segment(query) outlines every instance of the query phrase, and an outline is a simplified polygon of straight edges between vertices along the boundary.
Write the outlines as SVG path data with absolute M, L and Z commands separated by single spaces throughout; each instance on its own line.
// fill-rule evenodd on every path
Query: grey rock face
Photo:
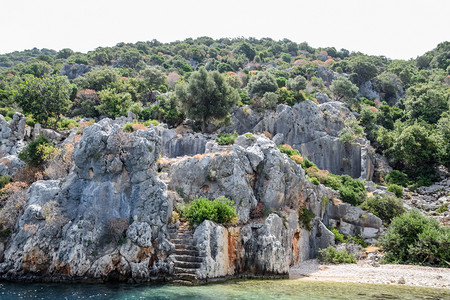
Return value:
M 170 166 L 169 175 L 169 189 L 180 192 L 182 196 L 192 199 L 198 196 L 204 196 L 211 199 L 223 196 L 230 198 L 235 202 L 240 220 L 245 223 L 249 218 L 250 211 L 256 207 L 258 201 L 264 204 L 266 208 L 278 209 L 284 206 L 295 206 L 300 192 L 299 188 L 306 180 L 305 174 L 302 168 L 285 155 L 281 154 L 274 143 L 262 135 L 254 135 L 254 142 L 244 137 L 237 138 L 235 145 L 223 152 L 207 153 L 198 158 L 192 157 L 181 159 Z
M 16 156 L 14 155 L 9 155 L 0 159 L 0 176 L 4 176 L 7 175 L 11 176 L 15 174 L 18 170 L 24 167 L 25 167 L 25 163 Z
M 284 105 L 279 105 L 276 112 L 268 115 L 255 126 L 254 131 L 257 132 L 267 131 L 271 133 L 276 144 L 288 144 L 312 161 L 321 169 L 325 169 L 335 174 L 347 174 L 355 178 L 371 179 L 373 172 L 373 165 L 370 152 L 363 150 L 367 146 L 361 146 L 357 144 L 348 144 L 344 143 L 339 140 L 339 133 L 345 126 L 344 120 L 354 119 L 354 117 L 348 109 L 340 102 L 328 102 L 318 105 L 315 104 L 311 101 L 307 100 L 296 104 L 292 107 Z M 368 143 L 364 138 L 363 145 Z M 362 154 L 364 158 L 362 161 Z
M 380 236 L 383 231 L 382 223 L 381 219 L 370 213 L 365 212 L 358 207 L 354 207 L 347 203 L 343 203 L 336 205 L 331 205 L 327 207 L 326 217 L 324 221 L 326 225 L 329 225 L 338 229 L 342 233 L 349 236 L 359 236 L 367 242 L 372 243 Z
M 64 64 L 64 65 L 59 74 L 59 76 L 67 76 L 69 80 L 70 79 L 74 79 L 85 74 L 86 73 L 90 72 L 92 70 L 92 66 L 88 66 L 83 64 L 72 63 L 74 64 Z
M 205 152 L 205 148 L 208 138 L 212 138 L 208 135 L 200 134 L 198 133 L 181 135 L 176 133 L 176 131 L 171 129 L 163 129 L 161 133 L 163 148 L 163 154 L 166 156 L 171 158 L 176 157 L 188 155 L 188 156 L 197 154 L 201 154 Z
M 24 149 L 25 145 L 24 138 L 25 136 L 26 118 L 23 114 L 16 112 L 13 116 L 12 120 L 8 123 L 2 115 L 0 115 L 0 139 L 1 143 L 0 148 L 0 158 L 5 156 L 12 155 L 16 155 Z
M 5 277 L 12 278 L 31 273 L 41 277 L 64 278 L 68 276 L 73 278 L 116 279 L 131 278 L 138 280 L 149 280 L 163 266 L 150 263 L 158 260 L 165 250 L 158 247 L 165 242 L 164 231 L 173 206 L 167 197 L 165 185 L 158 179 L 153 168 L 161 150 L 160 139 L 154 129 L 142 130 L 129 134 L 122 131 L 120 126 L 111 124 L 110 120 L 106 119 L 84 130 L 82 139 L 73 152 L 76 170 L 63 180 L 49 181 L 39 181 L 33 184 L 27 193 L 25 211 L 18 223 L 17 232 L 12 237 L 11 245 L 5 252 L 4 262 L 0 266 L 0 273 Z M 127 245 L 118 245 L 122 238 Z
M 369 99 L 377 99 L 375 98 L 381 99 L 379 92 L 375 90 L 371 81 L 366 81 L 368 82 L 363 83 L 359 88 L 358 96 L 363 97 L 365 97 Z

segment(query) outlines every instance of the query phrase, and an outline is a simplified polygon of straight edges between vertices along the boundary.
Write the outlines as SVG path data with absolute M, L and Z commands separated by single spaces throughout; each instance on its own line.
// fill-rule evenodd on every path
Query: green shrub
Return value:
M 134 132 L 133 125 L 133 123 L 127 123 L 122 127 L 123 131 L 128 132 Z
M 423 216 L 418 210 L 412 210 L 393 219 L 391 225 L 379 240 L 379 242 L 385 252 L 385 261 L 392 263 L 405 263 L 449 267 L 448 262 L 450 262 L 450 227 L 441 226 L 438 221 L 430 217 Z
M 56 124 L 59 130 L 69 129 L 74 128 L 78 126 L 78 123 L 74 120 L 66 118 L 64 118 Z
M 152 109 L 148 108 L 141 110 L 139 114 L 140 119 L 147 120 L 151 119 L 153 115 L 153 113 Z
M 36 123 L 36 122 L 32 117 L 28 116 L 26 120 L 26 122 L 27 126 L 34 127 L 34 126 Z
M 360 205 L 361 209 L 365 210 L 372 213 L 382 219 L 386 224 L 390 224 L 392 219 L 400 215 L 405 212 L 401 200 L 395 197 L 388 195 L 383 195 L 381 196 L 377 195 L 374 197 L 369 197 Z
M 396 170 L 394 170 L 392 171 L 386 175 L 385 181 L 388 185 L 393 184 L 399 185 L 405 187 L 408 185 L 408 176 L 404 173 L 400 171 Z
M 252 141 L 254 141 L 256 139 L 252 133 L 245 133 L 244 136 L 248 139 Z
M 0 189 L 2 189 L 11 181 L 11 177 L 7 175 L 3 176 L 0 176 Z
M 294 149 L 289 145 L 285 144 L 283 145 L 279 145 L 278 148 L 279 149 L 281 153 L 287 154 L 289 157 L 293 155 L 300 155 L 299 151 L 295 149 Z
M 334 234 L 335 238 L 335 242 L 346 243 L 348 241 L 347 237 L 340 233 L 338 229 L 336 228 L 329 228 L 330 231 Z
M 30 142 L 26 148 L 20 153 L 19 154 L 19 158 L 28 164 L 33 166 L 37 166 L 41 165 L 44 161 L 43 153 L 37 149 L 42 145 L 49 146 L 53 146 L 45 136 L 39 135 L 34 141 Z
M 299 215 L 298 219 L 299 225 L 304 227 L 308 230 L 311 231 L 312 229 L 311 222 L 315 216 L 313 212 L 309 209 L 307 207 L 303 207 L 303 206 L 299 208 Z
M 238 135 L 236 132 L 232 134 L 230 133 L 222 133 L 217 136 L 215 140 L 216 141 L 218 145 L 229 145 L 234 144 L 235 140 Z
M 339 250 L 331 246 L 327 247 L 329 248 L 323 249 L 318 251 L 320 256 L 319 257 L 319 261 L 322 263 L 340 264 L 341 263 L 356 263 L 356 259 L 354 255 L 345 250 Z
M 436 212 L 441 213 L 443 213 L 449 210 L 449 203 L 445 203 L 441 205 L 436 211 Z
M 313 183 L 315 185 L 319 185 L 320 184 L 319 180 L 315 177 L 311 177 L 313 178 L 310 178 L 311 183 Z
M 395 184 L 390 184 L 392 185 L 388 185 L 387 191 L 394 193 L 397 196 L 395 197 L 402 198 L 403 196 L 403 187 L 399 185 Z
M 303 169 L 306 170 L 311 167 L 315 167 L 316 165 L 305 157 L 303 157 L 303 163 L 301 164 Z
M 195 224 L 199 224 L 206 220 L 210 220 L 217 223 L 222 224 L 230 223 L 237 218 L 236 210 L 234 206 L 234 202 L 224 197 L 221 197 L 211 201 L 208 198 L 202 197 L 193 200 L 184 210 L 182 214 L 189 222 L 191 225 Z
M 339 232 L 340 231 L 336 228 L 327 228 L 334 234 L 335 238 L 335 242 L 338 243 L 344 243 L 353 242 L 353 243 L 361 245 L 363 247 L 367 247 L 368 245 L 368 243 L 358 236 L 349 237 Z
M 160 123 L 156 120 L 146 120 L 148 121 L 144 122 L 144 125 L 148 127 L 148 126 L 152 125 L 154 126 L 158 126 L 159 124 Z
M 355 206 L 363 203 L 366 197 L 366 190 L 362 181 L 353 178 L 347 175 L 339 175 L 340 178 L 343 184 L 336 189 L 339 191 L 340 199 L 343 201 L 351 204 Z

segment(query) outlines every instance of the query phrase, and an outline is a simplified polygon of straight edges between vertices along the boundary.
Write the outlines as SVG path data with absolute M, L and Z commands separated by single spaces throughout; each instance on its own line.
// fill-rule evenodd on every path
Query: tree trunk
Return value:
M 206 118 L 204 117 L 202 121 L 202 133 L 206 133 Z

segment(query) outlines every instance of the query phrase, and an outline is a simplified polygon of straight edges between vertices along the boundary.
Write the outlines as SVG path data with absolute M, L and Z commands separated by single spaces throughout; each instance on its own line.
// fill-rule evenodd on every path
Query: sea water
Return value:
M 408 286 L 347 283 L 321 282 L 296 280 L 241 280 L 222 283 L 197 286 L 183 286 L 171 284 L 106 284 L 30 283 L 14 283 L 4 282 L 0 283 L 0 300 L 19 299 L 157 299 L 193 299 L 197 300 L 206 299 L 275 299 L 279 300 L 286 299 L 397 299 L 450 299 L 450 290 L 446 289 L 421 288 Z

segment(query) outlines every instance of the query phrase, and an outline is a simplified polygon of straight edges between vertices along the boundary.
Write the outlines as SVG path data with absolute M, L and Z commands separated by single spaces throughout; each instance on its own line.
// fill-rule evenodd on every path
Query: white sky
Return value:
M 224 0 L 220 1 L 204 0 L 160 0 L 156 1 L 132 0 L 0 0 L 0 54 L 37 47 L 59 50 L 63 48 L 70 48 L 76 51 L 86 52 L 100 46 L 112 46 L 120 42 L 135 42 L 156 39 L 162 42 L 169 42 L 190 37 L 209 36 L 214 38 L 229 37 L 270 37 L 276 40 L 287 38 L 299 43 L 305 41 L 313 47 L 321 47 L 332 46 L 365 53 L 403 59 L 414 58 L 434 48 L 439 42 L 450 41 L 450 0 L 308 0 L 270 1 Z

